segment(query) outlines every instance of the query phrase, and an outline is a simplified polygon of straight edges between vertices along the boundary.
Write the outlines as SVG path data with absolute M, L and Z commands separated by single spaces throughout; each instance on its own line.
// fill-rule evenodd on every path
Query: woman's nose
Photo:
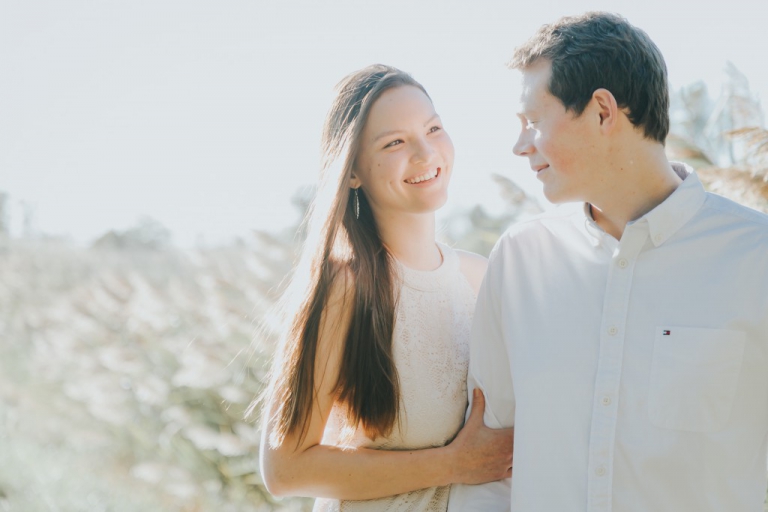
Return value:
M 415 144 L 414 152 L 412 156 L 412 160 L 419 162 L 427 162 L 431 160 L 436 153 L 435 149 L 429 141 L 425 140 L 419 140 Z

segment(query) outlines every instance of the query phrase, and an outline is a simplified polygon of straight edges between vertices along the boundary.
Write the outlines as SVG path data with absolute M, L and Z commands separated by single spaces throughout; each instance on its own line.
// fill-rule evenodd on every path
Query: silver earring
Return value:
M 359 219 L 360 209 L 359 197 L 357 188 L 355 188 L 354 191 L 354 203 L 355 215 L 356 219 Z

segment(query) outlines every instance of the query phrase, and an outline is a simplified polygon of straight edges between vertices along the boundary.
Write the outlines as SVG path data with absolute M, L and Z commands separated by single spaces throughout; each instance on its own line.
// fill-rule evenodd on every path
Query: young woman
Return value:
M 310 213 L 309 233 L 304 258 L 292 284 L 298 300 L 274 368 L 265 410 L 261 457 L 263 479 L 271 494 L 318 497 L 314 510 L 419 511 L 445 511 L 451 483 L 482 483 L 511 475 L 512 430 L 490 430 L 483 425 L 483 396 L 477 396 L 464 429 L 469 329 L 477 291 L 486 267 L 485 259 L 435 242 L 435 211 L 445 203 L 454 159 L 453 145 L 424 88 L 409 75 L 392 67 L 375 64 L 343 79 L 323 129 L 323 181 Z

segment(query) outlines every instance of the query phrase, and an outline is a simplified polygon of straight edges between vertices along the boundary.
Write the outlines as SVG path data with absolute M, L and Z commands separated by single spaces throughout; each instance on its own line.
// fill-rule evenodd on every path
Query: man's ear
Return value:
M 593 107 L 599 117 L 600 126 L 602 130 L 611 130 L 617 125 L 620 112 L 615 98 L 611 92 L 603 88 L 601 88 L 594 91 L 592 97 Z

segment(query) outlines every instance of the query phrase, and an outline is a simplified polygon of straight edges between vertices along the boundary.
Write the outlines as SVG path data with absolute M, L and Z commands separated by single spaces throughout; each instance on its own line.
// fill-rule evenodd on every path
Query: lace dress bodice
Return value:
M 458 255 L 450 248 L 440 243 L 443 260 L 441 266 L 433 271 L 419 271 L 397 264 L 400 284 L 393 341 L 393 351 L 401 389 L 399 420 L 390 436 L 373 440 L 367 437 L 361 428 L 345 428 L 345 410 L 338 404 L 333 407 L 324 433 L 323 444 L 330 444 L 391 450 L 417 449 L 443 446 L 454 437 L 462 425 L 467 403 L 466 382 L 470 328 L 476 298 L 474 292 L 459 268 Z M 424 489 L 381 499 L 360 501 L 346 501 L 318 499 L 313 509 L 317 512 L 345 511 L 366 512 L 444 512 L 447 508 L 448 486 Z

